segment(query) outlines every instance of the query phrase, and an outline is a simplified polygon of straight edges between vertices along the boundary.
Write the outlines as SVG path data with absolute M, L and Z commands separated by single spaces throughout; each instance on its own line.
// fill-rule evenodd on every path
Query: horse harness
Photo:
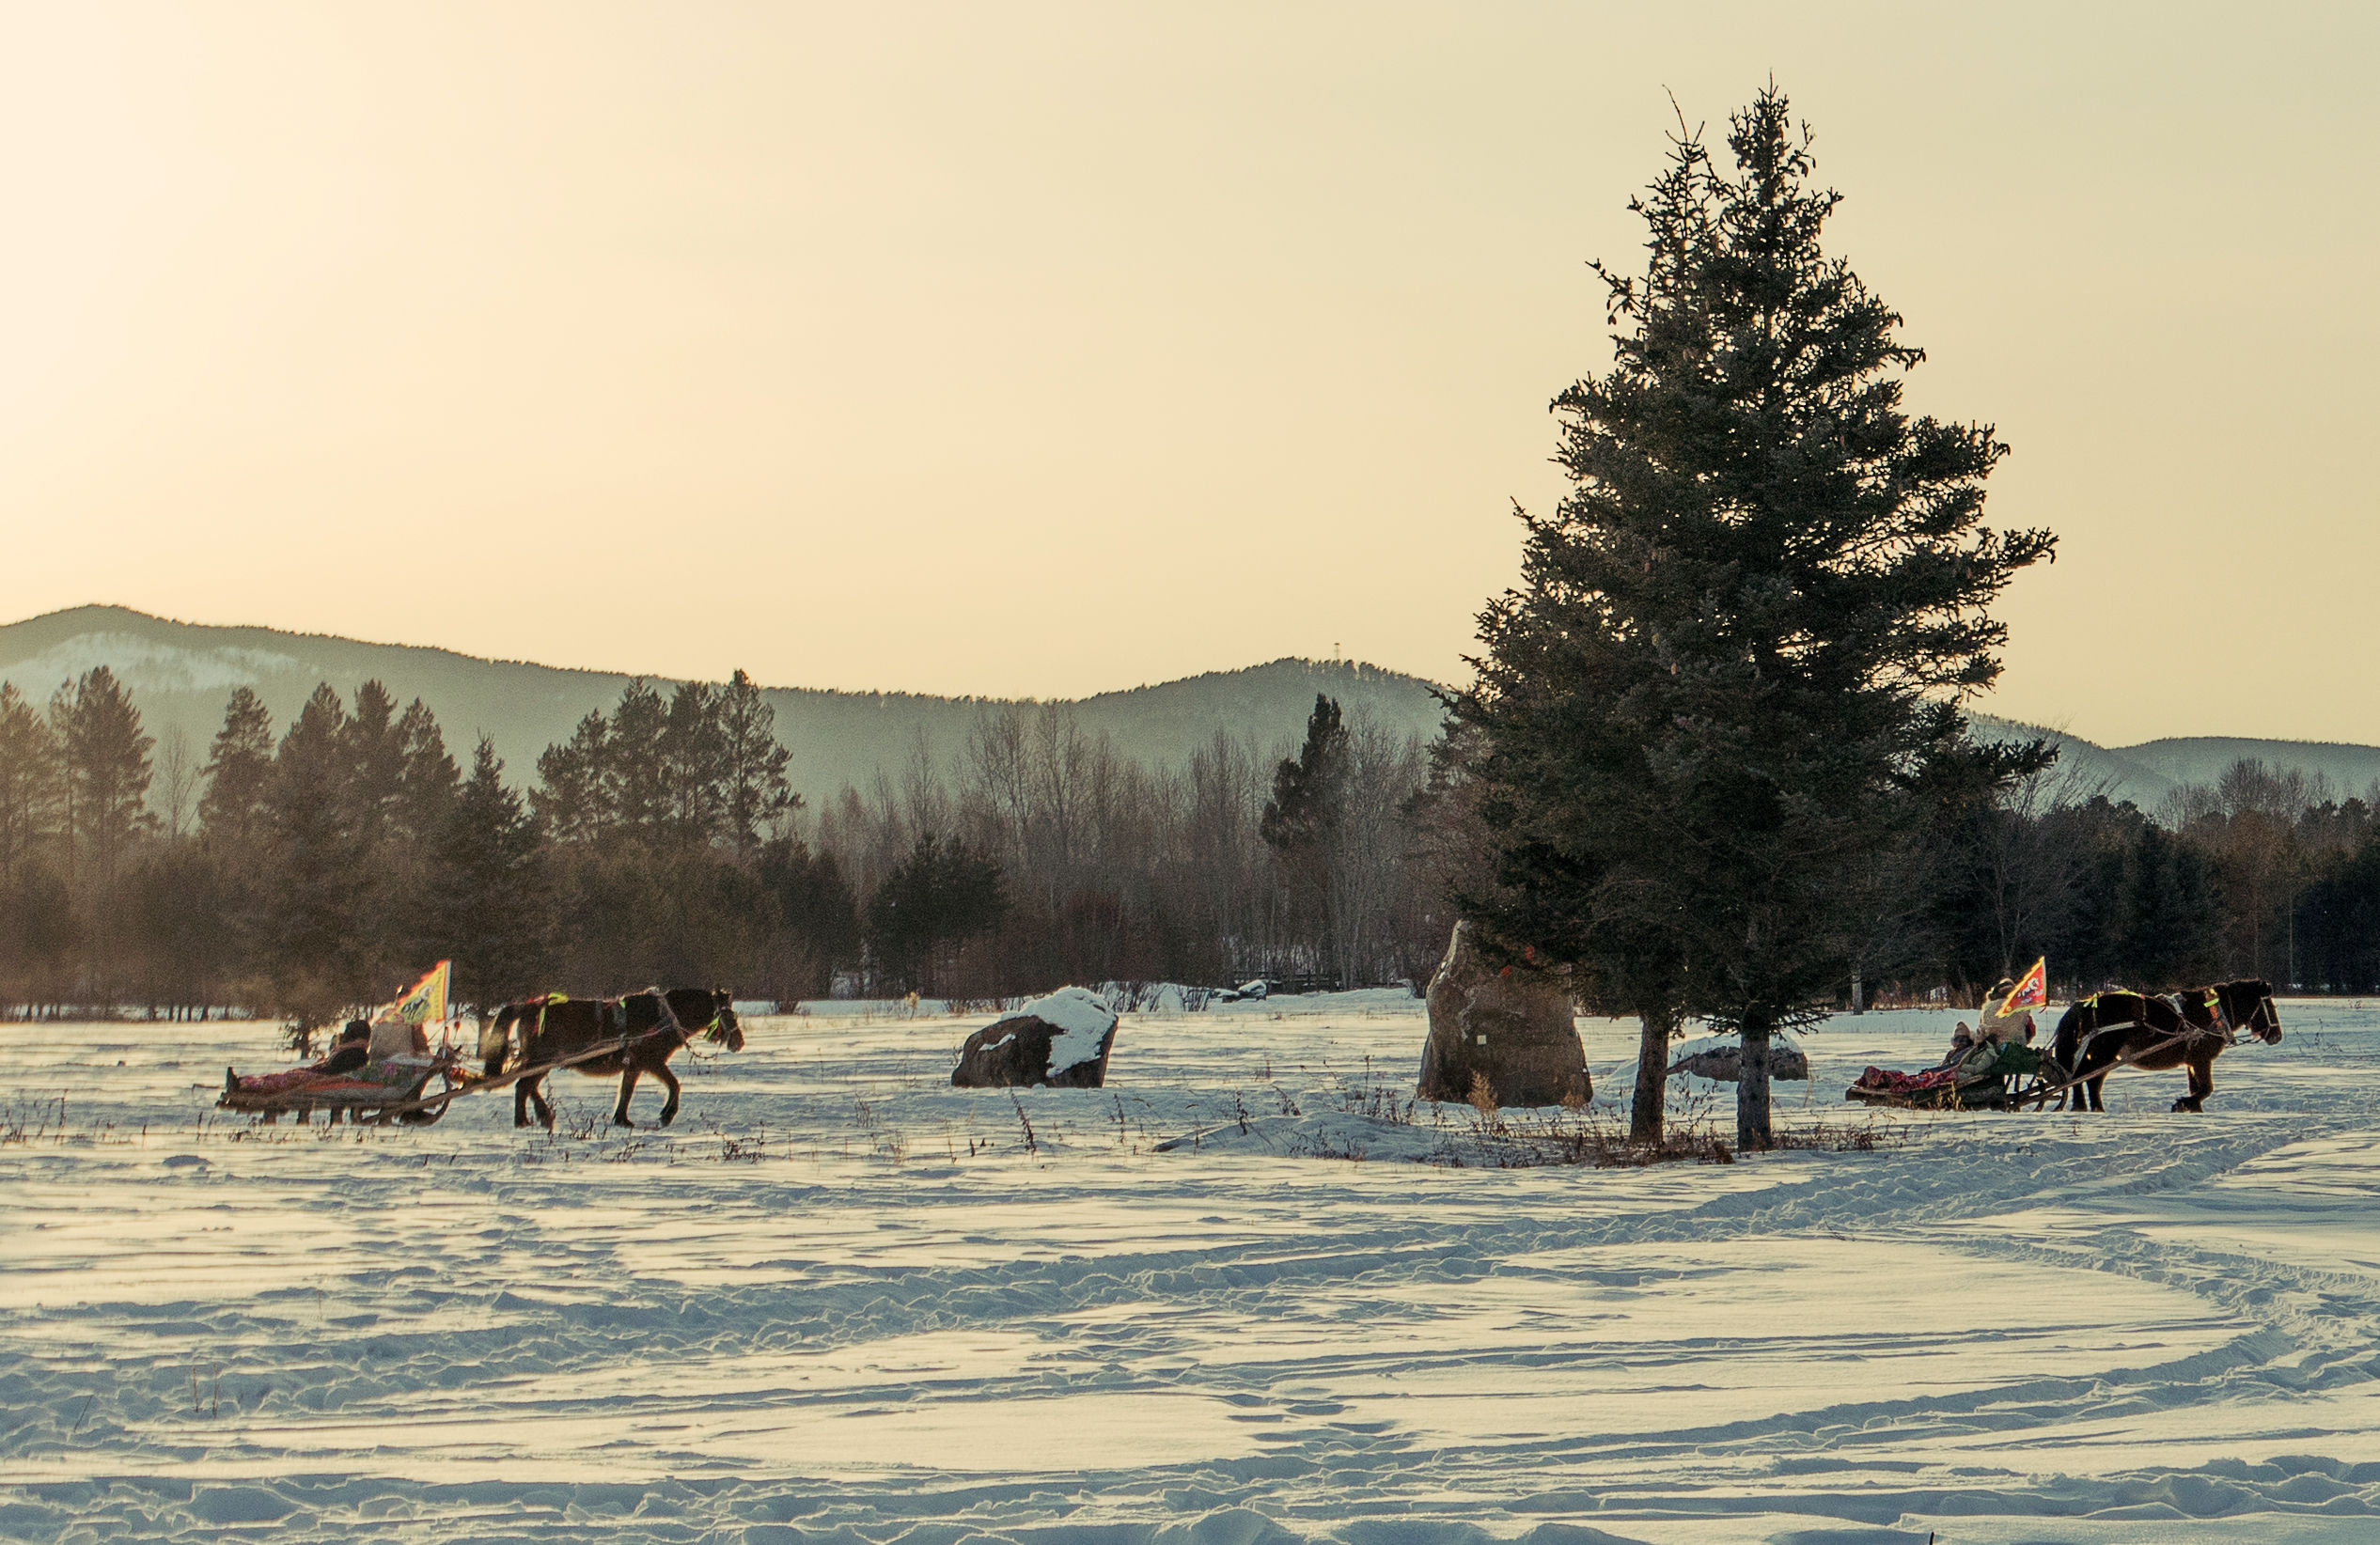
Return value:
M 677 1017 L 665 992 L 657 986 L 649 988 L 645 994 L 625 994 L 620 997 L 598 1000 L 598 1026 L 628 1040 L 626 1000 L 631 997 L 649 994 L 656 1004 L 660 1018 L 655 1024 L 633 1038 L 642 1040 L 665 1034 L 674 1035 L 681 1046 L 691 1043 L 697 1036 L 706 1036 L 714 1040 L 726 1038 L 718 1027 L 719 1012 L 715 1007 L 708 1022 L 688 1028 Z M 524 1056 L 528 1034 L 542 1035 L 547 1009 L 553 1005 L 571 1001 L 568 993 L 550 992 L 537 1001 L 536 1031 L 525 1033 Z
M 2161 1050 L 2168 1045 L 2219 1035 L 2226 1048 L 2241 1045 L 2244 1031 L 2260 1036 L 2258 1022 L 2265 1018 L 2269 996 L 2261 1000 L 2244 1026 L 2231 1023 L 2216 986 L 2203 989 L 2202 1004 L 2211 1022 L 2201 1026 L 2189 1018 L 2184 995 L 2177 991 L 2169 999 L 2182 1022 L 2183 1030 L 2150 1050 Z M 2100 1036 L 2116 1031 L 2155 1028 L 2137 1011 L 2130 1021 L 2095 1026 L 2078 1038 L 2070 1072 L 2086 1065 L 2090 1047 Z M 2095 993 L 2081 1003 L 2080 1007 L 2095 1006 L 2101 994 Z M 2136 999 L 2145 1005 L 2152 995 L 2135 992 Z

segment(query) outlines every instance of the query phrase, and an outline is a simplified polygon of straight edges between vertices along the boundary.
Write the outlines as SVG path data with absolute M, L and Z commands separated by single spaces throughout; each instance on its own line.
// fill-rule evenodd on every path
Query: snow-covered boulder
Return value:
M 1542 1106 L 1591 1098 L 1592 1088 L 1567 985 L 1558 976 L 1523 966 L 1492 963 L 1480 953 L 1468 922 L 1456 924 L 1447 955 L 1432 979 L 1427 993 L 1429 1026 L 1416 1091 L 1421 1099 L 1462 1101 L 1470 1099 L 1475 1077 L 1484 1075 L 1498 1106 Z
M 1083 987 L 1067 987 L 1024 1005 L 1020 1009 L 970 1035 L 962 1047 L 950 1083 L 960 1087 L 994 1087 L 1044 1085 L 1058 1087 L 1102 1088 L 1119 1017 L 1100 994 Z
M 1686 1045 L 1668 1070 L 1671 1077 L 1683 1072 L 1717 1082 L 1737 1083 L 1741 1069 L 1741 1044 L 1731 1039 L 1713 1039 Z M 1807 1081 L 1809 1077 L 1808 1056 L 1799 1045 L 1781 1036 L 1772 1040 L 1766 1056 L 1772 1081 Z

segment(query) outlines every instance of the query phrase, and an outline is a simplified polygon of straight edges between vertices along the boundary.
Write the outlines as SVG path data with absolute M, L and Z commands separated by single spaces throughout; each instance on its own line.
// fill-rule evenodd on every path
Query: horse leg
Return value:
M 535 1079 L 524 1081 L 516 1087 L 524 1091 L 528 1101 L 533 1103 L 539 1124 L 549 1132 L 556 1125 L 554 1109 L 542 1093 L 543 1074 Z
M 660 1115 L 660 1124 L 665 1127 L 672 1122 L 680 1107 L 681 1082 L 665 1063 L 652 1069 L 656 1077 L 664 1083 L 668 1092 L 666 1101 Z
M 2202 1112 L 2204 1099 L 2212 1093 L 2212 1055 L 2194 1054 L 2187 1060 L 2188 1092 L 2186 1096 L 2175 1101 L 2171 1110 L 2195 1114 Z
M 2105 1114 L 2102 1091 L 2107 1073 L 2103 1069 L 2088 1079 L 2083 1086 L 2089 1097 L 2089 1107 L 2091 1112 Z
M 532 1092 L 532 1080 L 521 1080 L 515 1082 L 515 1128 L 525 1128 L 529 1125 L 528 1106 Z
M 632 1063 L 622 1069 L 620 1092 L 613 1119 L 616 1125 L 633 1128 L 635 1124 L 631 1118 L 629 1113 L 630 1101 L 638 1080 L 640 1069 Z

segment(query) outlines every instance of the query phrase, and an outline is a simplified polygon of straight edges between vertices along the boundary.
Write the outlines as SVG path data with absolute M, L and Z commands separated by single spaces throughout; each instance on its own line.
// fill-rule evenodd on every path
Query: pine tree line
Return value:
M 433 960 L 453 959 L 460 1000 L 486 1004 L 554 988 L 603 992 L 655 980 L 728 984 L 748 997 L 800 1001 L 844 990 L 990 998 L 1079 981 L 1168 979 L 1211 984 L 1285 975 L 1364 984 L 1425 975 L 1448 926 L 1427 866 L 1410 856 L 1405 812 L 1427 763 L 1423 747 L 1318 705 L 1303 760 L 1284 762 L 1269 788 L 1301 808 L 1299 830 L 1274 829 L 1257 741 L 1220 735 L 1179 770 L 1146 770 L 1057 706 L 988 708 L 953 767 L 938 768 L 922 753 L 867 794 L 846 788 L 815 813 L 791 789 L 772 712 L 747 677 L 662 690 L 640 680 L 540 757 L 535 786 L 516 789 L 484 738 L 462 771 L 424 703 L 399 706 L 372 680 L 346 698 L 325 682 L 283 727 L 249 688 L 235 690 L 205 757 L 158 782 L 160 757 L 130 697 L 102 667 L 60 689 L 44 710 L 0 685 L 0 1003 L 16 1012 L 130 1005 L 174 1016 L 236 1007 L 318 1022 L 390 994 Z

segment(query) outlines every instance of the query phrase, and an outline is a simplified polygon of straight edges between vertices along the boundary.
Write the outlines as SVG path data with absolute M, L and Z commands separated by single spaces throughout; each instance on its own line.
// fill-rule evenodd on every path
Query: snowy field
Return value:
M 2166 1115 L 2182 1074 L 2117 1074 L 2106 1116 L 1983 1115 L 1902 1119 L 1874 1151 L 1795 1151 L 1723 1165 L 1500 1168 L 1467 1106 L 1402 1108 L 1424 1030 L 1417 1003 L 1383 992 L 1125 1018 L 1105 1091 L 953 1091 L 946 1076 L 970 1020 L 853 1016 L 750 1020 L 745 1052 L 695 1062 L 673 1131 L 601 1129 L 614 1085 L 565 1076 L 557 1132 L 515 1132 L 509 1098 L 480 1095 L 419 1131 L 253 1125 L 211 1110 L 226 1066 L 274 1068 L 270 1026 L 0 1026 L 0 1537 L 37 1539 L 964 1541 L 1712 1542 L 2375 1541 L 2380 1524 L 2380 1007 L 2285 1002 L 2286 1041 L 2225 1054 L 2208 1116 Z M 1815 1083 L 1778 1086 L 1784 1124 L 1869 1124 L 1840 1094 L 1863 1065 L 1930 1063 L 1954 1015 L 1892 1012 L 1836 1021 L 1810 1038 Z M 1603 1120 L 1622 1109 L 1633 1027 L 1584 1021 Z

